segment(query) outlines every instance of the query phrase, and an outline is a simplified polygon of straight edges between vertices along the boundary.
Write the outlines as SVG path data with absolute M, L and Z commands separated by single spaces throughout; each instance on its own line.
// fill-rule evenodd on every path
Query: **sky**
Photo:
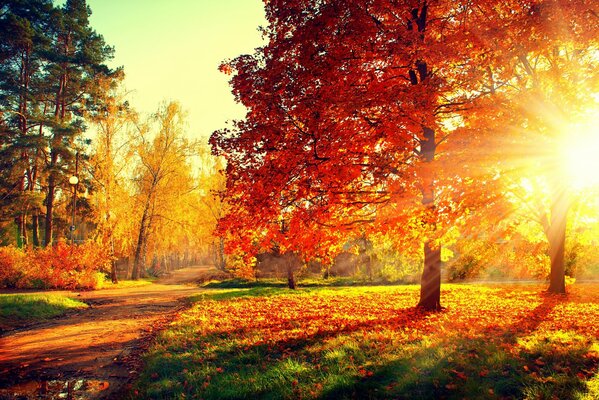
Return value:
M 234 58 L 239 55 L 250 53 L 263 43 L 258 27 L 266 25 L 262 0 L 87 0 L 92 12 L 89 23 L 115 50 L 115 57 L 108 65 L 114 67 L 123 66 L 125 71 L 125 89 L 130 91 L 129 100 L 136 110 L 143 113 L 153 113 L 163 101 L 177 100 L 188 113 L 188 131 L 191 138 L 207 138 L 215 130 L 225 127 L 228 120 L 244 118 L 245 108 L 235 102 L 228 83 L 229 77 L 217 70 L 223 60 Z

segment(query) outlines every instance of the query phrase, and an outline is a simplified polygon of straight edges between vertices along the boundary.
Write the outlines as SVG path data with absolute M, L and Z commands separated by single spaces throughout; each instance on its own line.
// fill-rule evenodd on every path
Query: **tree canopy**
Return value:
M 393 232 L 398 246 L 424 246 L 424 270 L 421 303 L 425 308 L 439 309 L 440 246 L 447 231 L 463 218 L 496 218 L 497 207 L 504 206 L 505 175 L 518 168 L 518 156 L 551 138 L 539 135 L 538 121 L 550 130 L 552 110 L 534 108 L 550 95 L 562 101 L 553 105 L 566 115 L 591 106 L 589 95 L 595 94 L 597 51 L 597 18 L 589 1 L 496 2 L 402 1 L 329 1 L 271 1 L 266 3 L 268 45 L 223 64 L 221 70 L 232 75 L 231 84 L 237 99 L 249 109 L 246 117 L 232 128 L 216 132 L 211 139 L 216 153 L 227 157 L 228 194 L 233 200 L 233 211 L 220 227 L 237 232 L 230 244 L 254 253 L 273 246 L 308 257 L 326 257 L 328 251 L 365 232 Z M 569 71 L 586 72 L 577 80 L 569 78 Z M 556 137 L 564 132 L 551 129 Z

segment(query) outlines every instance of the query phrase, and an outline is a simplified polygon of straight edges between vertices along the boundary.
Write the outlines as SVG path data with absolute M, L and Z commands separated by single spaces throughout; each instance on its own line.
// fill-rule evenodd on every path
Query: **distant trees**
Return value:
M 220 271 L 227 271 L 227 263 L 224 245 L 227 232 L 216 232 L 218 221 L 228 213 L 229 207 L 227 199 L 224 198 L 224 193 L 226 186 L 225 163 L 223 158 L 213 156 L 208 145 L 200 146 L 199 157 L 200 170 L 197 178 L 199 189 L 199 195 L 196 202 L 192 205 L 194 214 L 198 216 L 194 228 L 197 235 L 200 240 L 199 247 L 205 249 L 208 247 L 211 255 L 212 262 Z
M 206 259 L 211 251 L 216 220 L 225 211 L 218 192 L 224 181 L 219 160 L 213 157 L 196 141 L 187 139 L 185 113 L 178 102 L 163 103 L 153 114 L 146 117 L 140 116 L 130 108 L 123 95 L 118 91 L 111 91 L 102 108 L 93 117 L 97 132 L 93 153 L 90 162 L 90 173 L 92 177 L 91 193 L 94 210 L 93 220 L 96 226 L 95 240 L 107 247 L 114 257 L 129 257 L 133 259 L 131 275 L 135 280 L 150 270 L 167 272 L 172 267 L 191 262 L 193 258 L 202 253 Z M 112 276 L 116 279 L 116 270 L 113 262 Z
M 185 231 L 191 224 L 187 210 L 187 195 L 196 190 L 189 160 L 196 150 L 196 145 L 185 137 L 184 132 L 185 123 L 183 110 L 178 103 L 172 102 L 163 106 L 144 124 L 140 126 L 134 149 L 139 162 L 134 172 L 136 208 L 140 211 L 132 277 L 137 280 L 146 268 L 147 251 L 151 232 L 159 227 L 163 228 L 161 234 L 153 237 L 155 241 L 162 242 L 168 247 L 172 241 L 182 240 L 185 235 L 175 235 L 179 231 Z

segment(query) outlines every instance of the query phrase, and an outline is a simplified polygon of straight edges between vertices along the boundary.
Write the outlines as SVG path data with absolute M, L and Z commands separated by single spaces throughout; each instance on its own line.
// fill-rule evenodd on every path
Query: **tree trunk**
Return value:
M 110 259 L 111 267 L 111 280 L 113 284 L 117 284 L 118 282 L 117 269 L 116 261 L 114 255 L 114 239 L 111 232 L 109 244 L 110 246 Z
M 142 217 L 135 254 L 134 261 L 131 278 L 135 280 L 139 279 L 141 275 L 141 270 L 145 270 L 146 248 L 145 244 L 146 238 L 147 213 L 148 209 L 147 204 Z
M 17 217 L 17 232 L 18 236 L 17 241 L 18 247 L 27 247 L 28 244 L 28 240 L 26 226 L 26 220 L 27 216 L 26 212 L 23 212 L 22 214 Z
M 138 240 L 135 253 L 133 266 L 132 271 L 131 279 L 136 280 L 140 278 L 140 270 L 145 268 L 145 255 L 143 250 L 145 246 L 143 244 L 145 233 L 145 228 L 142 226 L 139 233 Z
M 293 265 L 288 261 L 287 272 L 288 285 L 289 289 L 291 289 L 295 290 L 296 288 L 296 282 L 293 269 Z
M 440 302 L 441 272 L 441 250 L 440 246 L 433 246 L 429 239 L 424 242 L 424 263 L 421 284 L 420 300 L 417 306 L 426 310 L 435 311 L 442 309 Z M 424 222 L 433 229 L 436 221 L 435 211 L 434 188 L 434 177 L 430 165 L 434 158 L 436 147 L 434 130 L 424 127 L 423 132 L 424 137 L 421 143 L 421 159 L 424 164 L 422 167 L 422 203 L 427 211 L 429 220 Z
M 40 247 L 39 228 L 39 217 L 38 215 L 39 209 L 37 204 L 35 204 L 32 210 L 32 243 L 34 247 Z M 29 191 L 32 195 L 35 190 L 35 184 L 37 181 L 38 170 L 37 165 L 37 161 L 39 152 L 39 148 L 36 152 L 33 166 L 31 170 L 29 186 Z
M 46 199 L 46 204 L 45 227 L 45 233 L 44 246 L 51 246 L 53 243 L 53 207 L 54 203 L 55 183 L 54 173 L 51 171 L 48 181 L 48 189 Z
M 34 211 L 34 213 L 32 216 L 32 242 L 34 247 L 38 247 L 40 246 L 39 227 L 39 216 L 37 215 L 37 211 Z
M 435 311 L 441 309 L 440 301 L 441 269 L 441 246 L 433 246 L 428 238 L 424 243 L 424 263 L 421 284 L 420 300 L 417 306 L 426 310 Z M 420 142 L 420 151 L 422 186 L 422 202 L 427 212 L 427 219 L 424 223 L 434 230 L 436 221 L 435 206 L 434 175 L 431 164 L 434 160 L 436 149 L 435 133 L 434 129 L 423 126 L 423 138 Z M 426 1 L 422 6 L 411 10 L 412 19 L 408 21 L 408 30 L 420 32 L 420 38 L 423 42 L 426 28 L 428 8 Z M 430 75 L 426 60 L 418 59 L 408 72 L 411 85 L 421 85 L 427 81 Z
M 226 267 L 225 248 L 225 242 L 224 237 L 219 237 L 218 240 L 218 269 L 222 271 L 226 271 Z
M 565 243 L 567 219 L 567 215 L 569 207 L 569 203 L 565 187 L 559 186 L 559 182 L 555 182 L 554 193 L 554 197 L 551 208 L 551 219 L 546 229 L 546 233 L 549 245 L 549 254 L 551 263 L 549 293 L 566 293 L 565 282 Z
M 427 310 L 436 311 L 441 309 L 440 298 L 441 276 L 441 265 L 440 248 L 435 249 L 431 247 L 431 242 L 424 242 L 424 267 L 421 281 L 420 300 L 417 306 Z

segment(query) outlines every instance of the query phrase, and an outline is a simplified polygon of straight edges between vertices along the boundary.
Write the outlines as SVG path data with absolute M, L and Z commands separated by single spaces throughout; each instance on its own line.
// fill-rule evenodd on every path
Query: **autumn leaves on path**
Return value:
M 91 292 L 73 293 L 78 299 L 89 304 L 88 308 L 68 317 L 58 319 L 0 337 L 0 399 L 18 394 L 33 398 L 45 392 L 51 395 L 74 393 L 78 398 L 107 397 L 122 389 L 136 368 L 137 356 L 145 347 L 154 332 L 170 320 L 184 304 L 184 299 L 200 290 L 196 286 L 184 284 L 196 280 L 208 271 L 208 267 L 193 267 L 180 270 L 155 284 L 132 288 L 103 290 Z

